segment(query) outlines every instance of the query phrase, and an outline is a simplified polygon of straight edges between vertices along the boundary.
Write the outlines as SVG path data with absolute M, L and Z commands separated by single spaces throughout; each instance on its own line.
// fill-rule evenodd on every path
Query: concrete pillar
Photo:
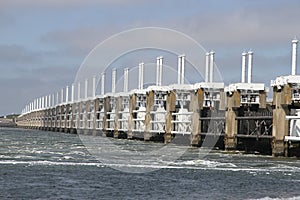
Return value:
M 96 95 L 96 78 L 97 77 L 93 76 L 92 83 L 92 97 L 93 99 Z
M 52 120 L 53 112 L 52 114 L 52 109 L 50 106 L 49 111 L 49 120 L 48 124 L 49 122 L 48 129 L 50 131 L 51 131 L 52 125 Z
M 288 107 L 292 103 L 291 96 L 292 91 L 290 85 L 286 85 L 282 87 L 284 88 L 279 89 L 276 87 L 274 87 L 273 94 L 274 95 L 273 102 L 274 106 L 275 104 L 275 108 L 273 111 L 273 125 L 272 134 L 273 138 L 272 147 L 272 155 L 275 156 L 283 156 L 287 154 L 288 149 L 285 149 L 284 137 L 288 135 L 289 131 L 289 122 L 286 118 L 286 116 L 290 114 L 290 111 Z
M 69 128 L 68 125 L 68 119 L 70 118 L 69 113 L 71 111 L 70 108 L 70 104 L 66 104 L 65 107 L 65 119 L 63 120 L 65 120 L 64 124 L 65 122 L 64 132 L 67 133 L 71 130 Z
M 104 110 L 103 125 L 103 136 L 106 136 L 107 132 L 108 125 L 107 118 L 108 120 L 108 116 L 107 111 L 108 113 L 111 109 L 110 102 L 110 97 L 105 97 L 104 102 Z
M 213 51 L 211 51 L 210 54 L 210 82 L 213 82 L 214 74 L 214 56 L 215 52 Z
M 56 123 L 56 107 L 53 107 L 52 110 L 52 124 L 51 131 L 55 131 Z
M 85 132 L 83 133 L 87 134 L 88 130 L 90 129 L 89 125 L 88 120 L 90 120 L 91 115 L 90 117 L 89 113 L 91 109 L 91 101 L 87 100 L 85 103 L 84 118 L 84 130 Z
M 49 111 L 49 109 L 45 109 L 44 112 L 44 116 L 45 114 L 44 119 L 44 130 L 47 130 L 48 128 L 48 124 L 49 120 L 48 122 L 50 114 Z
M 76 124 L 78 134 L 80 131 L 80 121 L 82 109 L 82 102 L 78 102 L 77 105 L 77 113 L 78 111 L 77 115 Z
M 209 82 L 209 57 L 211 55 L 207 52 L 205 55 L 206 58 L 205 63 L 205 82 Z
M 264 109 L 267 107 L 267 101 L 266 103 L 267 95 L 265 91 L 260 91 L 259 94 L 259 102 L 260 100 L 259 104 L 259 108 Z
M 70 125 L 70 133 L 76 133 L 75 124 L 76 123 L 75 112 L 77 104 L 73 102 L 72 101 L 71 107 L 72 111 L 71 109 L 71 114 L 70 118 L 71 116 Z
M 91 135 L 96 136 L 97 134 L 97 129 L 96 131 L 97 124 L 97 120 L 99 120 L 99 115 L 97 113 L 100 109 L 100 99 L 98 98 L 97 97 L 94 101 L 94 107 L 93 116 L 94 114 L 93 121 L 93 134 Z
M 203 90 L 201 89 L 196 90 L 198 91 L 192 91 L 190 96 L 191 96 L 190 106 L 189 109 L 191 113 L 192 111 L 191 122 L 191 129 L 190 144 L 193 146 L 198 146 L 201 138 L 200 132 L 201 132 L 200 109 L 202 109 L 203 103 Z
M 235 136 L 237 133 L 237 129 L 238 127 L 236 117 L 237 117 L 237 113 L 236 109 L 240 107 L 240 92 L 236 91 L 234 91 L 233 94 L 227 96 L 227 109 L 225 115 L 226 126 L 225 129 L 225 140 L 224 138 L 225 148 L 227 150 L 232 150 L 236 149 L 237 141 L 236 137 Z
M 128 130 L 127 137 L 128 139 L 132 139 L 134 136 L 134 135 L 133 131 L 135 127 L 134 124 L 134 115 L 133 111 L 135 110 L 136 106 L 136 95 L 134 94 L 130 96 L 129 103 L 129 113 L 128 126 Z
M 170 143 L 172 139 L 172 134 L 171 132 L 173 131 L 172 120 L 173 117 L 172 114 L 175 110 L 176 104 L 176 95 L 174 91 L 171 91 L 171 92 L 167 94 L 166 105 L 166 116 L 165 129 L 164 142 L 166 143 Z
M 220 91 L 220 102 L 218 110 L 221 111 L 225 111 L 226 107 L 226 93 L 224 91 Z
M 54 131 L 56 132 L 58 128 L 59 120 L 58 116 L 59 118 L 59 106 L 56 106 L 55 109 L 55 120 Z
M 292 75 L 296 75 L 297 59 L 297 47 L 298 41 L 299 40 L 296 39 L 292 40 Z
M 59 105 L 60 112 L 59 121 L 59 125 L 60 129 L 59 127 L 59 132 L 63 132 L 64 128 L 64 123 L 63 125 L 64 120 L 65 110 L 65 105 L 61 105 L 60 107 Z
M 144 140 L 146 141 L 150 140 L 152 135 L 150 131 L 151 129 L 151 116 L 150 112 L 153 110 L 154 100 L 154 91 L 151 91 L 147 93 L 146 100 L 146 110 L 145 121 L 145 125 Z
M 122 97 L 116 97 L 116 103 L 115 101 L 116 105 L 115 110 L 114 125 L 114 138 L 118 138 L 119 136 L 119 120 L 118 122 L 119 118 L 119 111 L 121 110 L 122 104 Z

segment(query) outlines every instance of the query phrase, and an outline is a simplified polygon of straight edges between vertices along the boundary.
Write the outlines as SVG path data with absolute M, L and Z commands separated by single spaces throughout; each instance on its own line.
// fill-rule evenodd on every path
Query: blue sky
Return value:
M 25 104 L 37 97 L 58 91 L 63 87 L 73 82 L 76 73 L 84 59 L 95 46 L 110 36 L 119 32 L 130 29 L 151 26 L 169 28 L 185 33 L 195 39 L 207 50 L 213 49 L 216 53 L 216 63 L 226 83 L 240 82 L 240 63 L 242 51 L 252 49 L 254 53 L 253 82 L 264 82 L 268 85 L 276 76 L 290 74 L 291 41 L 295 36 L 300 37 L 300 1 L 294 0 L 257 0 L 247 1 L 235 0 L 213 1 L 191 0 L 186 1 L 168 0 L 162 1 L 154 0 L 150 1 L 138 0 L 89 0 L 85 1 L 77 0 L 1 0 L 0 5 L 0 84 L 1 102 L 0 114 L 19 113 Z

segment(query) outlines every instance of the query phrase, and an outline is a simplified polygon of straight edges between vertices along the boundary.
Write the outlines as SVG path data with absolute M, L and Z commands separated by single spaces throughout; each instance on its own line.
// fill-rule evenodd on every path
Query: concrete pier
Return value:
M 146 103 L 146 108 L 145 123 L 144 121 L 145 126 L 144 139 L 145 141 L 149 141 L 152 136 L 151 129 L 151 119 L 152 121 L 151 114 L 152 109 L 153 111 L 154 99 L 154 91 L 149 91 L 147 92 Z
M 172 139 L 172 133 L 174 126 L 173 128 L 172 123 L 173 115 L 171 115 L 175 112 L 176 106 L 176 95 L 174 91 L 170 91 L 167 93 L 166 106 L 166 118 L 165 127 L 164 142 L 166 143 L 170 143 Z
M 272 156 L 288 156 L 289 154 L 290 147 L 292 143 L 299 143 L 300 139 L 297 135 L 293 135 L 290 128 L 293 123 L 297 122 L 296 110 L 300 108 L 299 94 L 300 76 L 295 75 L 285 76 L 276 78 L 276 80 L 272 81 L 271 84 L 273 87 L 273 139 Z

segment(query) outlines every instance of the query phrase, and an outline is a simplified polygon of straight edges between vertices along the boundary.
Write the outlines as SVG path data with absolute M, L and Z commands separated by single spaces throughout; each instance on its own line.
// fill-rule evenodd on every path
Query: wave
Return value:
M 205 170 L 228 171 L 239 172 L 237 171 L 254 172 L 266 172 L 264 173 L 273 172 L 295 172 L 294 169 L 274 168 L 275 169 L 261 168 L 242 168 L 238 167 L 231 163 L 220 163 L 213 161 L 194 160 L 188 161 L 184 161 L 180 163 L 174 164 L 147 164 L 139 163 L 141 164 L 119 163 L 112 163 L 90 162 L 67 162 L 59 161 L 61 162 L 53 161 L 47 161 L 43 160 L 37 161 L 28 161 L 6 160 L 0 160 L 0 164 L 7 165 L 23 165 L 34 166 L 39 165 L 44 166 L 42 165 L 49 166 L 85 166 L 106 167 L 110 167 L 119 169 L 126 168 L 137 168 L 160 169 L 182 169 Z
M 203 165 L 201 166 L 206 166 L 210 168 L 217 167 L 238 167 L 235 164 L 231 163 L 223 163 L 215 161 L 206 160 L 202 160 L 198 159 L 199 160 L 191 160 L 180 162 L 175 162 L 172 164 L 183 165 L 192 165 L 199 166 Z
M 247 199 L 250 200 L 300 200 L 300 196 L 296 196 L 294 197 L 288 197 L 286 198 L 282 197 L 284 198 L 278 197 L 274 197 L 276 198 L 270 197 L 265 197 L 257 199 Z

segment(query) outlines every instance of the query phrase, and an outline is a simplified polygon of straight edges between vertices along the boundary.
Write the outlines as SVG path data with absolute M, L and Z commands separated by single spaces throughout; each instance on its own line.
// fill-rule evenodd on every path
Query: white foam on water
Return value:
M 205 160 L 197 159 L 199 160 L 192 160 L 184 161 L 180 163 L 176 163 L 176 164 L 183 165 L 192 165 L 199 166 L 203 165 L 201 166 L 206 166 L 210 168 L 213 167 L 238 167 L 235 164 L 231 163 L 223 163 L 215 161 Z
M 286 198 L 276 197 L 275 198 L 269 197 L 265 197 L 257 199 L 247 199 L 250 200 L 300 200 L 300 196 L 296 196 L 294 197 L 290 197 Z
M 261 172 L 285 172 L 287 176 L 291 176 L 291 173 L 295 172 L 293 168 L 254 168 L 248 167 L 250 168 L 244 168 L 238 167 L 231 163 L 222 163 L 214 161 L 204 160 L 196 160 L 184 161 L 176 163 L 175 162 L 171 163 L 164 163 L 164 164 L 156 162 L 151 164 L 149 163 L 143 163 L 145 162 L 131 164 L 127 162 L 128 163 L 111 163 L 89 162 L 67 162 L 59 161 L 59 162 L 43 160 L 37 161 L 29 161 L 7 160 L 0 160 L 0 164 L 7 165 L 24 165 L 33 166 L 38 165 L 53 166 L 51 165 L 58 166 L 86 166 L 107 167 L 111 167 L 116 168 L 122 170 L 122 168 L 128 168 L 126 169 L 132 168 L 132 169 L 136 168 L 143 169 L 141 168 L 150 169 L 183 169 L 206 170 L 227 171 L 238 172 L 243 171 L 252 173 Z M 68 157 L 64 158 L 68 160 Z
M 87 162 L 83 163 L 79 162 L 62 162 L 44 161 L 24 161 L 6 160 L 2 160 L 1 162 L 0 160 L 0 164 L 5 164 L 9 165 L 10 164 L 15 165 L 19 164 L 24 165 L 31 165 L 29 166 L 36 165 L 44 165 L 48 166 L 55 165 L 72 166 L 77 166 L 75 165 L 82 166 L 103 166 L 103 164 L 99 163 L 92 163 Z

